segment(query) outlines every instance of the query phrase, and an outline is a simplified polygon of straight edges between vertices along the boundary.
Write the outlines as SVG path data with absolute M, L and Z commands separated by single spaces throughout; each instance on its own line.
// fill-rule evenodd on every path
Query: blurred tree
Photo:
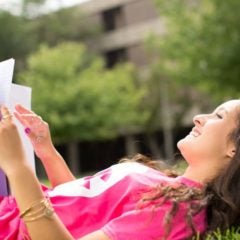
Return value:
M 135 71 L 131 65 L 127 64 L 118 66 L 111 70 L 104 69 L 104 63 L 101 58 L 91 55 L 82 44 L 65 43 L 52 48 L 43 45 L 39 50 L 28 58 L 27 70 L 21 73 L 18 81 L 33 88 L 33 109 L 43 117 L 51 126 L 53 138 L 55 143 L 62 143 L 73 142 L 68 146 L 72 147 L 77 141 L 82 140 L 110 139 L 115 137 L 120 134 L 142 126 L 147 118 L 148 113 L 141 108 L 141 102 L 145 94 L 145 90 L 137 86 Z M 74 159 L 78 159 L 77 155 Z
M 68 41 L 83 41 L 91 36 L 98 34 L 100 31 L 99 27 L 90 22 L 91 21 L 86 22 L 87 20 L 81 12 L 79 8 L 63 8 L 59 10 L 50 14 L 41 15 L 35 19 L 34 18 L 35 30 L 33 33 L 41 43 L 45 42 L 49 45 L 53 46 L 61 42 Z
M 41 15 L 32 19 L 28 18 L 26 14 L 15 16 L 8 12 L 0 11 L 0 18 L 1 26 L 0 39 L 1 43 L 0 50 L 0 59 L 3 60 L 12 57 L 16 59 L 17 72 L 24 68 L 26 58 L 29 54 L 37 49 L 39 44 L 45 43 L 52 46 L 65 41 L 82 41 L 90 36 L 95 35 L 101 30 L 99 29 L 89 22 L 84 21 L 83 15 L 81 13 L 77 8 L 66 8 L 50 14 Z M 23 2 L 23 6 L 27 7 L 31 3 L 39 4 L 39 6 L 45 2 L 42 0 L 28 0 Z
M 0 47 L 0 59 L 4 60 L 12 57 L 16 59 L 18 63 L 17 66 L 18 69 L 21 68 L 23 61 L 28 54 L 34 49 L 35 45 L 35 37 L 30 34 L 32 30 L 32 26 L 28 24 L 28 22 L 25 18 L 17 16 L 12 15 L 9 13 L 4 11 L 0 11 L 0 20 L 1 24 L 0 39 L 1 44 Z
M 240 87 L 240 58 L 238 57 L 240 52 L 240 15 L 238 11 L 240 7 L 240 1 L 236 0 L 222 1 L 224 0 L 204 0 L 200 1 L 178 0 L 165 1 L 163 0 L 156 0 L 159 11 L 164 20 L 166 25 L 167 33 L 164 38 L 152 40 L 156 54 L 155 46 L 159 50 L 159 54 L 161 58 L 158 63 L 159 69 L 161 69 L 162 73 L 182 85 L 186 84 L 197 87 L 202 91 L 206 92 L 217 100 L 228 97 L 239 97 Z
M 99 27 L 94 25 L 91 21 L 86 22 L 86 18 L 81 11 L 80 7 L 76 7 L 66 8 L 61 7 L 61 0 L 58 2 L 59 6 L 57 7 L 60 9 L 53 11 L 48 10 L 47 0 L 22 0 L 22 16 L 24 16 L 27 18 L 32 18 L 32 19 L 36 30 L 31 33 L 38 39 L 40 43 L 46 42 L 51 45 L 55 45 L 63 41 L 77 41 L 82 40 L 92 35 L 94 35 L 100 31 Z M 57 1 L 55 4 L 57 5 Z
M 30 17 L 34 17 L 41 13 L 41 8 L 46 2 L 46 0 L 20 0 L 22 6 L 20 15 L 26 17 L 26 18 Z
M 43 4 L 47 1 L 45 0 L 22 0 L 22 4 L 24 5 L 31 4 Z
M 130 65 L 121 65 L 111 70 L 104 69 L 104 62 L 99 58 L 89 54 L 86 48 L 82 44 L 65 43 L 53 48 L 43 46 L 34 54 L 28 59 L 28 69 L 20 74 L 19 82 L 33 87 L 33 108 L 48 121 L 52 126 L 54 141 L 65 142 L 70 139 L 83 140 L 102 139 L 116 137 L 120 130 L 129 126 L 143 123 L 146 116 L 141 110 L 141 118 L 139 115 L 139 104 L 144 92 L 142 89 L 137 89 L 134 68 Z

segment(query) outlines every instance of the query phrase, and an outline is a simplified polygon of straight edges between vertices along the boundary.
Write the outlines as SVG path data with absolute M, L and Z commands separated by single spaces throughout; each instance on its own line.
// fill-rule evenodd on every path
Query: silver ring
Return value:
M 40 143 L 42 141 L 40 140 L 44 138 L 44 137 L 40 135 L 35 137 L 37 138 L 35 139 L 36 143 Z
M 2 116 L 2 120 L 13 117 L 13 114 L 7 114 Z

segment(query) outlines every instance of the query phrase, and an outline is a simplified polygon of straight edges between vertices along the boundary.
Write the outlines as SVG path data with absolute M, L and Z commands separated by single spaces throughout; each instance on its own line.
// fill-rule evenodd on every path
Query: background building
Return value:
M 144 66 L 148 63 L 148 58 L 143 46 L 143 42 L 148 34 L 153 32 L 156 34 L 164 34 L 164 29 L 158 14 L 153 0 L 92 0 L 79 5 L 80 11 L 84 12 L 87 17 L 85 19 L 87 25 L 89 20 L 103 30 L 102 33 L 97 39 L 90 39 L 89 44 L 91 47 L 101 52 L 105 56 L 107 67 L 111 67 L 119 62 L 128 60 L 140 67 Z

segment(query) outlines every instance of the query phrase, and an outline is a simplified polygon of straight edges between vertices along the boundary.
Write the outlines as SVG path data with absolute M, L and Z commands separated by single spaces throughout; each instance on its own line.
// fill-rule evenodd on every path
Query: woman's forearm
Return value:
M 39 202 L 44 199 L 44 195 L 42 191 L 39 183 L 37 179 L 30 166 L 24 164 L 12 169 L 7 174 L 9 180 L 10 186 L 12 193 L 16 199 L 18 205 L 21 213 L 22 212 L 29 208 L 34 202 Z M 50 217 L 44 216 L 40 218 L 33 221 L 27 222 L 26 223 L 29 233 L 32 239 L 33 240 L 51 239 L 52 240 L 73 240 L 72 237 L 58 218 L 56 214 L 53 213 Z M 41 211 L 38 212 L 37 215 L 41 215 Z
M 52 142 L 50 130 L 47 122 L 43 121 L 41 117 L 37 115 L 33 112 L 27 109 L 20 105 L 16 105 L 14 115 L 23 126 L 27 135 L 33 146 L 35 153 L 42 162 L 43 164 L 49 179 L 53 187 L 62 183 L 64 183 L 75 179 L 65 162 L 61 156 L 56 150 Z
M 52 186 L 53 187 L 54 187 L 60 184 L 74 180 L 75 178 L 74 176 L 67 165 L 65 161 L 62 157 L 57 151 L 54 147 L 49 152 L 45 157 L 41 159 L 41 160 L 43 164 L 49 180 Z

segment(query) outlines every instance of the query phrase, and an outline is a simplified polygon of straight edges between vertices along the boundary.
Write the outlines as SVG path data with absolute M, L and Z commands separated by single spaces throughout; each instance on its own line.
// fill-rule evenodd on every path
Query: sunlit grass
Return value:
M 178 160 L 172 167 L 172 169 L 178 173 L 179 175 L 183 174 L 186 168 L 187 168 L 187 164 L 186 161 L 182 160 Z
M 209 235 L 204 239 L 207 240 L 239 240 L 240 238 L 240 228 L 238 227 L 239 228 L 235 228 L 231 227 L 233 228 L 229 229 L 224 233 L 222 233 L 218 230 L 210 235 Z M 201 237 L 197 236 L 192 239 L 193 240 L 200 240 L 200 238 Z

